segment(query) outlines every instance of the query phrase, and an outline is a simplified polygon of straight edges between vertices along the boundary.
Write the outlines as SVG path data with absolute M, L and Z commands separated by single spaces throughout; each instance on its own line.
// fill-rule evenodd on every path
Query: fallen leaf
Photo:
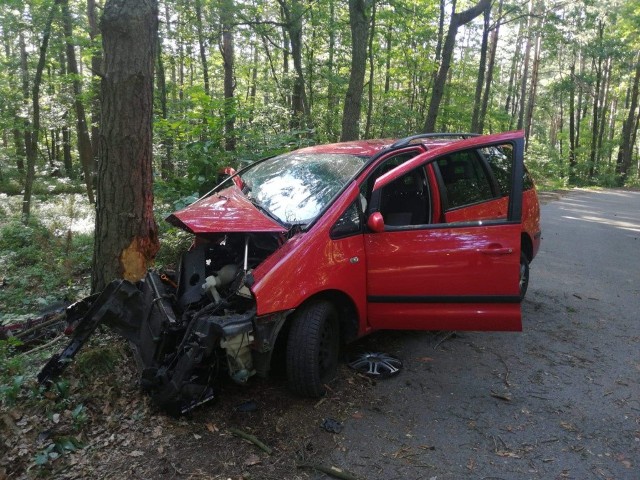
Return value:
M 194 433 L 194 435 L 193 433 L 194 439 L 198 440 L 202 438 L 202 436 Z
M 249 466 L 257 465 L 262 463 L 260 458 L 258 455 L 252 454 L 245 460 L 244 465 Z
M 357 419 L 361 419 L 363 418 L 363 414 L 360 412 L 357 411 L 352 414 L 352 418 Z
M 501 451 L 496 451 L 496 453 L 498 456 L 510 458 L 521 458 L 520 456 L 512 452 L 506 451 Z
M 206 426 L 207 430 L 212 433 L 217 432 L 219 431 L 218 427 L 214 424 L 210 423 L 207 423 Z
M 129 453 L 129 456 L 134 457 L 140 457 L 144 455 L 144 452 L 139 450 L 134 450 Z

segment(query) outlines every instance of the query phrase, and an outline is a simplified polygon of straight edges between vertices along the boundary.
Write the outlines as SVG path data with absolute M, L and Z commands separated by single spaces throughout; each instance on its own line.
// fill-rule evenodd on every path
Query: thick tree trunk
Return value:
M 359 137 L 361 108 L 367 57 L 367 41 L 369 29 L 369 19 L 368 12 L 373 0 L 349 0 L 349 13 L 352 43 L 352 58 L 349 83 L 345 98 L 342 120 L 341 141 L 357 140 Z
M 99 291 L 114 278 L 124 278 L 135 282 L 144 276 L 158 249 L 157 226 L 153 217 L 152 162 L 152 127 L 154 63 L 156 56 L 158 17 L 157 0 L 107 0 L 101 24 L 105 66 L 102 88 L 103 106 L 100 139 L 100 156 L 97 197 L 95 242 L 92 278 L 92 291 Z
M 456 35 L 459 27 L 469 22 L 475 18 L 487 8 L 490 4 L 492 0 L 480 0 L 476 5 L 460 13 L 453 13 L 450 20 L 449 27 L 442 52 L 442 60 L 434 83 L 429 107 L 424 126 L 424 132 L 429 133 L 434 131 L 441 101 L 443 96 L 445 84 L 451 63 L 455 42 Z
M 82 100 L 82 86 L 77 64 L 73 42 L 72 21 L 67 0 L 61 0 L 63 23 L 65 38 L 68 73 L 74 77 L 72 82 L 74 98 L 74 106 L 76 117 L 76 129 L 78 140 L 78 151 L 81 165 L 83 170 L 84 178 L 88 199 L 91 204 L 95 203 L 92 181 L 93 165 L 93 155 L 91 141 L 87 125 L 84 107 Z

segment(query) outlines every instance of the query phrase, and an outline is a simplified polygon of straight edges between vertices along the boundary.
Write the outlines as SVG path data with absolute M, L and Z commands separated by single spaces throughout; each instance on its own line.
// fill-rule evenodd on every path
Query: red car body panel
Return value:
M 522 155 L 523 133 L 519 131 L 453 141 L 411 145 L 405 148 L 395 149 L 371 162 L 337 197 L 310 227 L 300 230 L 259 264 L 252 272 L 254 281 L 251 287 L 259 316 L 295 309 L 319 293 L 337 293 L 349 299 L 357 312 L 358 336 L 380 329 L 459 330 L 521 330 L 519 288 L 521 237 L 523 232 L 531 237 L 534 257 L 539 247 L 539 206 L 534 188 L 522 194 L 522 218 L 508 220 L 509 198 L 505 197 L 444 211 L 436 167 L 432 162 L 442 155 L 468 149 L 511 143 L 518 146 L 518 155 Z M 377 178 L 372 185 L 374 193 L 415 169 L 424 168 L 426 175 L 431 205 L 431 217 L 428 225 L 387 226 L 383 232 L 364 231 L 336 239 L 331 238 L 332 228 L 349 207 L 360 200 L 364 182 L 387 158 L 414 151 L 415 156 Z M 234 184 L 169 217 L 170 222 L 197 234 L 236 232 L 287 232 L 283 226 L 257 209 Z M 296 153 L 336 153 L 372 157 L 390 145 L 392 141 L 380 140 L 318 146 L 301 149 Z
M 186 208 L 176 212 L 167 217 L 168 222 L 195 234 L 219 233 L 224 232 L 276 232 L 283 233 L 287 230 L 279 223 L 257 209 L 235 184 L 234 185 L 200 200 Z
M 354 302 L 363 326 L 366 315 L 366 264 L 364 250 L 363 235 L 357 235 L 335 240 L 330 239 L 330 229 L 346 207 L 359 197 L 357 185 L 354 181 L 333 206 L 319 220 L 309 231 L 298 233 L 257 267 L 253 273 L 255 281 L 252 291 L 256 299 L 258 315 L 296 308 L 305 300 L 320 292 L 327 291 L 339 291 L 347 295 Z

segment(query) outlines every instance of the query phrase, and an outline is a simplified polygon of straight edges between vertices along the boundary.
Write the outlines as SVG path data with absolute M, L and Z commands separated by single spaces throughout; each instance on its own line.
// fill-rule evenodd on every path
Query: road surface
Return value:
M 328 461 L 364 478 L 395 479 L 630 479 L 640 479 L 640 192 L 611 190 L 594 192 L 575 191 L 542 207 L 543 240 L 540 252 L 532 264 L 529 290 L 523 306 L 523 333 L 462 333 L 449 337 L 425 333 L 384 333 L 366 341 L 404 359 L 405 369 L 399 376 L 378 383 L 372 391 L 372 404 L 350 417 Z

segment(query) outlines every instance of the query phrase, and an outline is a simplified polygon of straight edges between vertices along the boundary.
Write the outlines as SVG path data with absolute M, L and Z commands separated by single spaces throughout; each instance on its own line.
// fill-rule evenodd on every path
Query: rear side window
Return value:
M 448 155 L 441 158 L 436 161 L 446 190 L 448 209 L 460 207 L 493 199 L 493 196 L 490 180 L 480 159 L 475 151 L 469 150 Z

